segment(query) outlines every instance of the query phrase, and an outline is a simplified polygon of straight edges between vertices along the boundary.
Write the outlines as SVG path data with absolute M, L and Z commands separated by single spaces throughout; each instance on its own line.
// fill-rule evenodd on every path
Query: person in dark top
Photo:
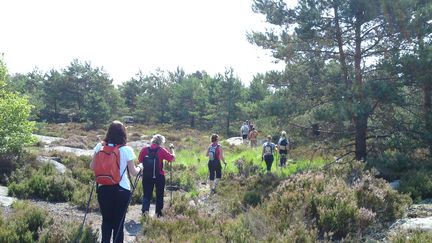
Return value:
M 223 153 L 221 145 L 218 142 L 219 137 L 216 133 L 211 136 L 211 143 L 207 151 L 207 155 L 209 158 L 208 166 L 209 170 L 209 181 L 210 185 L 211 193 L 216 193 L 216 188 L 219 180 L 221 179 L 222 171 L 222 169 L 221 162 L 222 160 L 226 167 L 226 162 Z M 215 178 L 216 175 L 216 180 Z
M 280 165 L 281 167 L 285 167 L 286 165 L 289 149 L 289 142 L 285 131 L 281 131 L 281 136 L 278 142 L 277 147 L 279 152 L 280 158 Z

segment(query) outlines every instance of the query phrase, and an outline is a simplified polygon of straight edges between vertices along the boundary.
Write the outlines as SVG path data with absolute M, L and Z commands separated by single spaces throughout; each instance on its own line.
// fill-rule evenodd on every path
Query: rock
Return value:
M 55 159 L 56 157 L 54 158 L 42 156 L 40 156 L 36 159 L 39 161 L 43 163 L 46 163 L 54 165 L 55 169 L 61 174 L 64 174 L 66 172 L 67 168 L 66 166 L 60 163 L 56 160 Z
M 190 200 L 188 204 L 190 205 L 188 206 L 195 207 L 196 205 L 196 204 L 194 200 Z
M 93 150 L 88 150 L 75 148 L 63 146 L 54 146 L 56 147 L 52 147 L 44 148 L 45 151 L 56 151 L 70 153 L 74 154 L 78 156 L 82 156 L 80 155 L 87 156 L 92 156 L 93 154 Z
M 409 208 L 407 213 L 407 217 L 412 218 L 419 218 L 432 217 L 432 204 L 414 204 Z
M 12 197 L 8 197 L 8 188 L 3 186 L 0 186 L 0 206 L 4 207 L 8 207 L 11 206 L 14 201 L 16 201 L 16 198 Z
M 425 218 L 410 218 L 402 219 L 396 222 L 391 228 L 392 228 L 399 231 L 400 230 L 408 230 L 406 231 L 416 230 L 432 232 L 432 217 L 427 217 Z
M 57 137 L 46 136 L 33 134 L 34 138 L 35 136 L 37 140 L 46 144 L 51 144 L 53 142 L 63 140 L 63 138 Z
M 226 141 L 231 145 L 238 146 L 243 144 L 243 140 L 242 137 L 230 137 L 232 138 L 228 138 Z

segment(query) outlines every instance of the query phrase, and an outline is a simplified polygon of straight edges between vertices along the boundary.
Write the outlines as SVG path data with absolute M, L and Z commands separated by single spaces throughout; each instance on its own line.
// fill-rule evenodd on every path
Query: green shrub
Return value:
M 82 185 L 81 185 L 75 189 L 71 198 L 71 202 L 78 207 L 78 208 L 83 210 L 86 209 L 87 205 L 90 195 L 92 188 L 93 190 L 92 196 L 89 207 L 91 209 L 98 209 L 99 207 L 97 199 L 96 186 L 95 184 L 84 184 Z
M 419 170 L 421 171 L 412 171 L 406 174 L 405 176 L 401 178 L 399 190 L 404 193 L 409 193 L 412 199 L 416 201 L 421 201 L 422 199 L 431 198 L 432 196 L 432 176 L 431 171 Z
M 131 204 L 140 204 L 142 201 L 143 196 L 142 179 L 139 179 L 137 182 L 136 187 L 133 193 L 132 197 Z M 134 177 L 132 183 L 136 182 L 135 181 L 135 178 Z M 133 186 L 132 184 L 131 188 Z
M 368 168 L 374 167 L 380 172 L 380 176 L 390 181 L 401 178 L 406 172 L 411 169 L 416 167 L 416 166 L 409 154 L 401 152 L 395 151 L 385 151 L 385 152 L 377 156 L 369 158 L 367 164 Z
M 412 232 L 400 231 L 402 232 L 397 232 L 396 234 L 389 237 L 390 242 L 399 243 L 417 243 L 432 242 L 432 233 L 430 232 L 416 231 Z
M 226 222 L 223 226 L 222 235 L 224 238 L 225 242 L 254 242 L 253 237 L 251 232 L 244 225 L 241 219 L 234 219 Z
M 75 188 L 76 182 L 66 176 L 57 174 L 53 166 L 49 164 L 42 167 L 31 176 L 26 178 L 19 182 L 14 181 L 8 186 L 10 194 L 19 198 L 38 198 L 50 201 L 68 201 L 71 199 L 73 192 Z
M 254 190 L 250 191 L 248 191 L 244 194 L 243 198 L 242 203 L 247 206 L 249 205 L 252 206 L 257 206 L 260 202 L 261 204 L 261 198 L 259 193 Z

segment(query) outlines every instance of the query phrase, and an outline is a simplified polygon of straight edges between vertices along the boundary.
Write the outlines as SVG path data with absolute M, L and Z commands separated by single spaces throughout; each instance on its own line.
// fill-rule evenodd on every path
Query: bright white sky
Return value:
M 45 72 L 53 68 L 59 70 L 68 66 L 73 59 L 91 62 L 93 67 L 102 67 L 114 79 L 114 83 L 118 84 L 131 78 L 141 70 L 147 74 L 159 68 L 163 70 L 174 71 L 176 67 L 183 67 L 187 73 L 204 70 L 210 74 L 223 73 L 225 68 L 233 67 L 235 73 L 245 83 L 249 83 L 256 73 L 282 68 L 281 64 L 273 64 L 269 53 L 249 43 L 246 38 L 246 31 L 264 29 L 264 17 L 251 11 L 252 0 L 87 0 L 1 0 L 0 5 L 0 20 L 1 26 L 0 53 L 4 53 L 4 58 L 10 74 L 31 72 L 36 67 Z

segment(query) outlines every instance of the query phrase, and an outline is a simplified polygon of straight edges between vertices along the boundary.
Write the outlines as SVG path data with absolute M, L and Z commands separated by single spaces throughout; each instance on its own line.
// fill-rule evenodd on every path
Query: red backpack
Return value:
M 97 183 L 103 185 L 112 185 L 119 184 L 123 175 L 126 170 L 120 175 L 120 150 L 119 150 L 122 145 L 110 146 L 106 146 L 105 142 L 102 142 L 102 148 L 95 154 L 93 162 L 93 168 L 96 180 Z

